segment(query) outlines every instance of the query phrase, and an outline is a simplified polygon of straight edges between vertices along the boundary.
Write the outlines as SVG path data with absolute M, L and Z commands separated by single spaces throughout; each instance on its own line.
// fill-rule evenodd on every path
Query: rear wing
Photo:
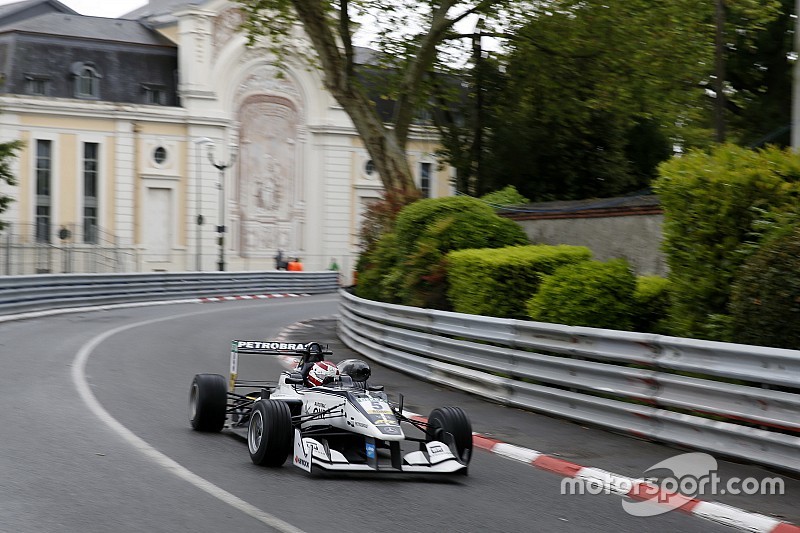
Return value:
M 281 356 L 294 358 L 299 357 L 303 358 L 310 353 L 310 348 L 313 344 L 320 348 L 320 352 L 327 355 L 333 353 L 327 350 L 322 350 L 321 346 L 317 342 L 299 343 L 271 341 L 247 340 L 233 340 L 231 343 L 230 366 L 229 385 L 229 392 L 234 390 L 238 373 L 238 358 L 239 354 L 265 355 L 274 356 Z

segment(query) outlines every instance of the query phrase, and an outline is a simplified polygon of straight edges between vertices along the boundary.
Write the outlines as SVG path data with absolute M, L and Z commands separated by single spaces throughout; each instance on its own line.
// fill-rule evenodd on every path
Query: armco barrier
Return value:
M 648 334 L 485 317 L 385 304 L 355 297 L 341 290 L 339 335 L 343 342 L 364 356 L 412 375 L 490 398 L 506 404 L 599 425 L 624 432 L 800 472 L 800 351 L 678 338 Z
M 301 272 L 267 271 L 263 272 L 181 272 L 126 274 L 80 274 L 17 276 L 0 276 L 0 315 L 48 310 L 62 308 L 107 305 L 124 303 L 222 296 L 272 293 L 332 293 L 338 289 L 338 273 L 325 271 L 319 272 Z

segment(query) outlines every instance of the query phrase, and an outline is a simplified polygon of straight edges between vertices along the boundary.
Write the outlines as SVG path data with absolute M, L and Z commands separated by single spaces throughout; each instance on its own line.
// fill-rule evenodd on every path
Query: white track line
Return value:
M 72 367 L 72 378 L 78 392 L 93 414 L 135 448 L 163 468 L 214 497 L 277 531 L 288 533 L 304 533 L 302 530 L 256 507 L 194 473 L 154 448 L 115 419 L 99 402 L 92 392 L 85 375 L 86 364 L 93 350 L 101 343 L 110 337 L 126 330 L 163 321 L 211 312 L 203 311 L 142 321 L 116 328 L 96 336 L 82 346 L 75 356 Z

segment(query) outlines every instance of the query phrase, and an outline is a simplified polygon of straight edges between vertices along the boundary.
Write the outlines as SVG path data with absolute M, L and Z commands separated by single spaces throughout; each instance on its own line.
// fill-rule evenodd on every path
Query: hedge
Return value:
M 544 278 L 538 291 L 527 303 L 528 314 L 533 320 L 579 326 L 624 330 L 631 330 L 633 323 L 635 278 L 627 262 L 621 258 L 606 262 L 588 261 L 563 266 Z
M 670 284 L 668 278 L 653 275 L 649 276 L 637 276 L 636 287 L 633 295 L 635 303 L 633 322 L 633 329 L 638 332 L 655 333 L 668 335 L 669 331 L 666 322 L 668 316 L 670 301 Z
M 731 337 L 734 342 L 800 350 L 800 226 L 768 242 L 744 264 L 732 291 L 731 314 Z
M 727 315 L 731 288 L 737 271 L 747 256 L 743 251 L 746 241 L 752 238 L 758 221 L 766 213 L 796 210 L 800 196 L 800 159 L 793 151 L 774 148 L 754 150 L 723 144 L 709 152 L 693 151 L 664 163 L 659 168 L 660 175 L 653 185 L 665 212 L 663 247 L 670 267 L 671 297 L 670 323 L 674 334 L 687 337 L 720 338 L 715 332 L 716 324 L 722 323 Z
M 448 295 L 454 310 L 458 312 L 498 317 L 527 319 L 525 303 L 538 289 L 543 275 L 551 273 L 562 265 L 590 260 L 592 252 L 586 247 L 562 245 L 555 246 L 541 245 L 530 245 L 488 249 L 475 249 L 450 252 L 447 256 L 447 276 L 449 284 Z

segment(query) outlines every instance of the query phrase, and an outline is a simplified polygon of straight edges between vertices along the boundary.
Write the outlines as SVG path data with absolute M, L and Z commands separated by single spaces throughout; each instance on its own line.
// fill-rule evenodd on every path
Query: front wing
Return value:
M 367 463 L 351 463 L 341 452 L 329 448 L 314 438 L 302 436 L 299 429 L 295 429 L 294 441 L 293 464 L 310 473 L 313 467 L 328 471 L 349 472 L 389 472 L 412 473 L 446 474 L 466 472 L 467 466 L 460 462 L 446 443 L 435 441 L 424 443 L 424 449 L 408 453 L 400 458 L 399 443 L 395 442 L 390 448 L 388 461 L 379 460 L 380 451 L 368 438 L 365 449 Z

